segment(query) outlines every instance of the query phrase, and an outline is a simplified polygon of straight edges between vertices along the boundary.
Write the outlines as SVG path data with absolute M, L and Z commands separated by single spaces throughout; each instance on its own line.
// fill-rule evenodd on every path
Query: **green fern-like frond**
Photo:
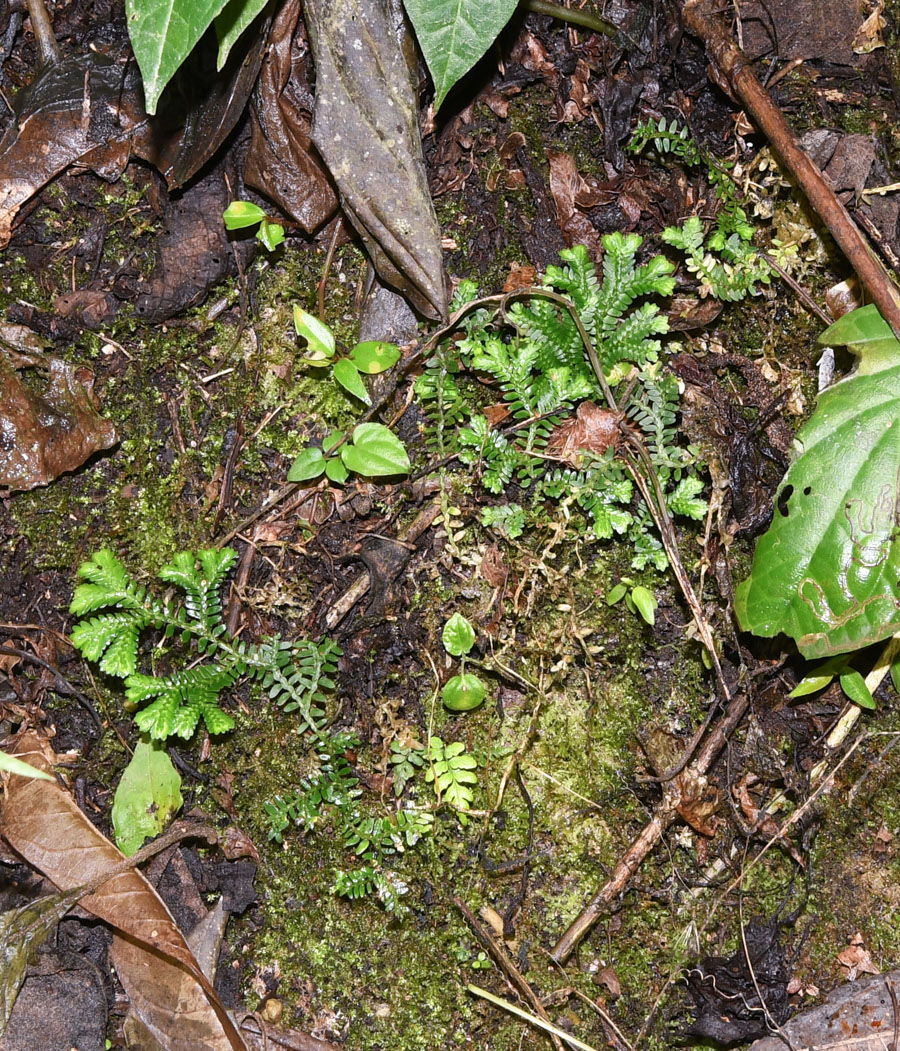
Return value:
M 221 623 L 222 615 L 220 594 L 222 583 L 237 559 L 237 552 L 231 548 L 220 549 L 203 549 L 196 554 L 188 551 L 178 553 L 170 563 L 162 567 L 159 574 L 161 579 L 182 589 L 185 594 L 185 605 L 188 616 L 209 632 Z
M 445 743 L 441 738 L 434 736 L 430 738 L 428 754 L 430 765 L 426 773 L 426 780 L 433 784 L 439 800 L 462 812 L 470 809 L 474 796 L 472 785 L 477 784 L 477 776 L 474 772 L 478 764 L 476 758 L 465 750 L 465 745 L 461 742 Z
M 72 643 L 83 655 L 85 659 L 100 663 L 101 670 L 108 674 L 123 677 L 133 673 L 137 664 L 137 650 L 140 632 L 151 623 L 151 617 L 142 610 L 130 610 L 114 613 L 107 613 L 79 622 L 71 632 Z
M 490 428 L 485 417 L 479 415 L 470 419 L 468 427 L 461 428 L 458 437 L 460 462 L 469 465 L 479 465 L 483 484 L 490 492 L 501 493 L 509 483 L 518 468 L 523 465 L 523 455 L 500 433 Z
M 679 467 L 683 461 L 681 451 L 677 444 L 676 422 L 679 405 L 679 387 L 677 379 L 672 375 L 649 369 L 641 372 L 639 377 L 641 393 L 640 400 L 627 408 L 630 419 L 641 431 L 652 460 L 656 467 L 670 470 Z
M 137 713 L 135 721 L 139 728 L 156 740 L 163 740 L 172 734 L 187 739 L 193 734 L 201 717 L 210 733 L 221 733 L 233 728 L 234 720 L 218 706 L 219 695 L 239 678 L 240 672 L 234 668 L 226 669 L 214 664 L 179 670 L 167 676 L 130 675 L 126 680 L 126 698 L 134 704 L 143 703 L 151 697 L 158 697 L 157 701 Z

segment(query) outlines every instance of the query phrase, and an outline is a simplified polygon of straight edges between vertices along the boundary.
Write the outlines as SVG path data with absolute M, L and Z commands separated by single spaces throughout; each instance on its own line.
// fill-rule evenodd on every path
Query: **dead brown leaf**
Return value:
M 114 875 L 81 901 L 82 906 L 115 929 L 111 958 L 137 1015 L 166 1051 L 246 1051 L 246 1046 L 195 959 L 169 911 L 144 876 L 133 868 Z M 125 860 L 119 850 L 88 821 L 71 796 L 59 784 L 10 775 L 4 777 L 5 789 L 0 831 L 15 851 L 64 891 L 98 879 Z M 50 772 L 58 760 L 46 739 L 30 732 L 19 735 L 12 752 L 37 768 Z
M 854 980 L 861 973 L 879 974 L 880 970 L 873 962 L 867 949 L 861 932 L 856 932 L 850 940 L 849 945 L 837 955 L 837 959 L 844 967 L 848 968 L 848 980 Z
M 0 452 L 0 485 L 16 490 L 28 490 L 48 483 L 64 472 L 76 469 L 92 454 L 116 444 L 117 436 L 113 424 L 98 414 L 92 397 L 93 373 L 87 368 L 76 366 L 52 356 L 41 361 L 50 374 L 47 385 L 43 393 L 36 393 L 23 382 L 6 353 L 0 351 L 0 432 L 4 436 Z
M 580 243 L 586 245 L 593 261 L 599 261 L 603 254 L 601 236 L 581 209 L 593 206 L 597 201 L 595 191 L 577 171 L 574 157 L 569 153 L 547 150 L 547 156 L 549 164 L 550 188 L 556 207 L 559 226 L 569 246 Z
M 548 440 L 545 449 L 546 455 L 558 458 L 576 467 L 582 465 L 585 458 L 583 453 L 588 452 L 603 455 L 608 449 L 617 447 L 621 438 L 617 414 L 586 400 L 578 406 L 575 417 L 564 421 L 555 427 Z
M 244 172 L 245 181 L 273 200 L 307 232 L 317 229 L 338 209 L 338 199 L 325 168 L 312 146 L 310 132 L 313 98 L 308 86 L 308 48 L 297 46 L 300 41 L 306 45 L 298 0 L 291 0 L 280 8 L 271 31 L 268 48 L 251 109 L 251 144 Z

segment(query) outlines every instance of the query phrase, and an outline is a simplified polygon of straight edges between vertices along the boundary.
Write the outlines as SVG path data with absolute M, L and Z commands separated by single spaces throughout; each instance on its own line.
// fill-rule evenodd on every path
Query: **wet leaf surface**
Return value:
M 49 373 L 46 389 L 36 394 L 22 379 L 8 355 L 0 350 L 0 484 L 12 490 L 26 490 L 47 484 L 64 472 L 78 469 L 94 452 L 112 447 L 118 441 L 114 426 L 97 413 L 92 397 L 93 375 L 88 369 L 76 366 L 51 356 L 43 362 Z

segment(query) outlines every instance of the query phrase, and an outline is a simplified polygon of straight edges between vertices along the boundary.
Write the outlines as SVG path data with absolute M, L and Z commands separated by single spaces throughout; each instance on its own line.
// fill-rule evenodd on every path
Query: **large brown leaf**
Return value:
M 312 139 L 327 164 L 340 193 L 343 208 L 364 241 L 381 279 L 405 295 L 424 316 L 443 319 L 448 311 L 439 228 L 427 184 L 419 131 L 416 98 L 387 0 L 305 0 L 304 12 L 313 50 L 316 73 L 316 96 L 313 116 Z
M 116 873 L 79 903 L 115 929 L 112 957 L 119 977 L 141 1021 L 167 1051 L 246 1051 L 245 1044 L 194 957 L 166 906 L 140 871 L 129 869 Z M 124 856 L 82 814 L 71 795 L 56 783 L 11 775 L 3 779 L 6 787 L 0 823 L 0 831 L 14 849 L 64 891 L 92 881 L 120 865 Z M 13 752 L 39 769 L 51 771 L 55 758 L 46 741 L 30 732 L 19 737 Z
M 272 28 L 264 64 L 258 82 L 251 111 L 251 145 L 245 165 L 244 181 L 273 200 L 307 232 L 313 232 L 337 211 L 338 200 L 323 163 L 312 146 L 310 131 L 313 96 L 307 85 L 308 49 L 298 46 L 304 43 L 299 0 L 288 0 L 279 11 Z

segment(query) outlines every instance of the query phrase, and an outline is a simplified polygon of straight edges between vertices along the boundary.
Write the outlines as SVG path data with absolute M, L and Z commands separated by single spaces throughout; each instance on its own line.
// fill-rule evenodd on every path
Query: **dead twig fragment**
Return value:
M 683 7 L 684 22 L 689 31 L 703 41 L 711 61 L 722 73 L 754 122 L 765 135 L 856 272 L 862 284 L 896 336 L 900 339 L 900 291 L 871 249 L 822 172 L 800 145 L 780 110 L 754 73 L 748 58 L 732 39 L 714 0 L 685 0 Z

